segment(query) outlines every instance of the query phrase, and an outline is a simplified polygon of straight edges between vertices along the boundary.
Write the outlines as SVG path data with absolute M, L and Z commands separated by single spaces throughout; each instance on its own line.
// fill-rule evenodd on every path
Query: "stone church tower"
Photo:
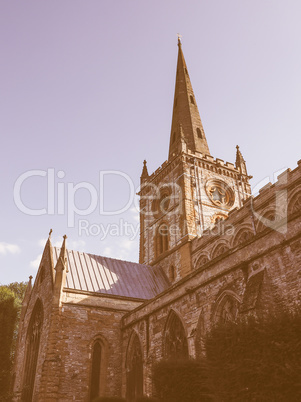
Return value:
M 140 231 L 140 263 L 153 265 L 159 264 L 165 267 L 166 274 L 172 282 L 179 280 L 192 271 L 192 265 L 190 257 L 190 244 L 191 240 L 202 235 L 205 230 L 213 227 L 218 221 L 226 219 L 230 211 L 236 208 L 240 208 L 251 193 L 246 164 L 237 145 L 236 164 L 226 162 L 211 155 L 195 98 L 183 53 L 180 38 L 178 44 L 178 55 L 175 90 L 168 160 L 152 174 L 148 174 L 145 160 L 141 177 L 140 206 Z

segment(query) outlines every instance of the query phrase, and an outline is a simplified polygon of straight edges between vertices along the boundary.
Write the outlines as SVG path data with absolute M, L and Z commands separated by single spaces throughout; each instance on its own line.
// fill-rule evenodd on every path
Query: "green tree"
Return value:
M 12 291 L 14 293 L 15 297 L 15 303 L 18 309 L 17 320 L 16 318 L 14 329 L 12 346 L 11 351 L 11 357 L 13 362 L 14 358 L 16 346 L 18 334 L 19 322 L 22 304 L 27 286 L 27 282 L 14 282 L 7 285 L 3 285 L 3 287 L 8 289 Z
M 15 282 L 8 285 L 4 285 L 0 286 L 0 362 L 0 400 L 10 400 L 11 372 L 15 350 L 20 312 L 22 300 L 24 296 L 26 285 L 23 281 L 19 283 Z
M 211 392 L 206 363 L 204 359 L 200 360 L 188 359 L 183 360 L 163 360 L 154 365 L 153 379 L 159 400 L 166 402 L 205 402 L 213 400 Z
M 3 286 L 11 290 L 15 295 L 16 299 L 18 299 L 20 303 L 22 303 L 25 293 L 27 286 L 27 282 L 12 282 L 12 283 Z
M 263 318 L 249 318 L 237 323 L 229 323 L 216 325 L 207 336 L 205 343 L 209 370 L 218 400 L 226 401 L 301 401 L 301 311 L 293 313 L 289 312 Z

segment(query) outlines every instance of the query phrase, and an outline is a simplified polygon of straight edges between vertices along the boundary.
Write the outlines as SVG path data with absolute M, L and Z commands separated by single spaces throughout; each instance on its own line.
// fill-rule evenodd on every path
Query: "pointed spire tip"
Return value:
M 174 99 L 170 137 L 169 158 L 178 153 L 178 141 L 182 136 L 182 132 L 184 132 L 184 139 L 189 150 L 194 153 L 198 152 L 204 155 L 210 155 L 210 153 L 207 141 L 197 106 L 190 79 L 181 44 L 181 35 L 178 33 L 178 53 Z M 182 131 L 179 127 L 179 124 L 182 124 Z

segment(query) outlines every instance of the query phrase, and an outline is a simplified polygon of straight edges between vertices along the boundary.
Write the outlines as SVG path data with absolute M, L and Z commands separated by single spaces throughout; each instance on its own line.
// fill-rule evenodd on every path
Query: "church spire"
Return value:
M 210 154 L 209 148 L 207 142 L 201 120 L 190 80 L 182 49 L 180 37 L 178 37 L 178 56 L 174 101 L 169 152 L 169 158 L 170 158 L 178 153 L 178 141 L 181 135 L 180 127 L 183 133 L 187 148 L 193 152 L 199 152 L 203 154 Z

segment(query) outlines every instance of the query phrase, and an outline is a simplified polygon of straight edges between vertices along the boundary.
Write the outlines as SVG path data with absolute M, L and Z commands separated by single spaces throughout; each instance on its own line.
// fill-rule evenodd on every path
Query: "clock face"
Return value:
M 212 203 L 222 208 L 229 208 L 234 205 L 235 196 L 233 190 L 224 182 L 220 180 L 209 180 L 206 185 L 206 191 L 208 196 Z

